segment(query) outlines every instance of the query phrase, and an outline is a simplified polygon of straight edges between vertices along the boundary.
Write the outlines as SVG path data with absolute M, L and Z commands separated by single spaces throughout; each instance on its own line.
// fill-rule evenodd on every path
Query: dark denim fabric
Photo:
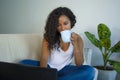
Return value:
M 88 65 L 77 66 L 73 65 L 68 65 L 66 66 L 62 69 L 59 71 L 58 72 L 58 80 L 93 80 L 94 78 L 95 72 L 93 67 Z M 40 66 L 40 62 L 39 61 L 31 60 L 23 60 L 18 63 L 28 65 L 36 66 Z M 50 69 L 49 65 L 48 66 Z

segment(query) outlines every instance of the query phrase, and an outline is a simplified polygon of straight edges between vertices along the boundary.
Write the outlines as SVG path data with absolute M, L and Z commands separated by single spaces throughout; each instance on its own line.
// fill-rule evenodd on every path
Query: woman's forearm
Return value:
M 47 67 L 47 65 L 49 54 L 50 52 L 48 48 L 48 44 L 46 40 L 44 38 L 42 44 L 42 49 L 40 59 L 40 67 Z
M 75 63 L 77 65 L 82 65 L 84 61 L 83 52 L 83 43 L 79 38 L 76 43 L 74 45 L 74 51 Z

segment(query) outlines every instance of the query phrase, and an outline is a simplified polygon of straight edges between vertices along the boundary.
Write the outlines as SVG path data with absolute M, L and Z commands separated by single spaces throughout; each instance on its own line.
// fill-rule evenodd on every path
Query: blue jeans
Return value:
M 94 78 L 95 72 L 93 67 L 88 65 L 76 66 L 72 65 L 68 65 L 64 67 L 64 68 L 59 71 L 58 72 L 58 80 L 93 80 Z M 40 66 L 40 62 L 39 61 L 31 60 L 23 60 L 19 62 L 21 64 L 35 66 Z M 49 65 L 48 66 L 50 69 Z

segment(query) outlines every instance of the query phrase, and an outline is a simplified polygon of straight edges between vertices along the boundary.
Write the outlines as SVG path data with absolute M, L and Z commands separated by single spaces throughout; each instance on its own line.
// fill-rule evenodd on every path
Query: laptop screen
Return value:
M 0 62 L 0 80 L 57 80 L 57 69 L 47 68 L 42 68 L 34 66 L 26 66 L 19 64 L 4 62 Z

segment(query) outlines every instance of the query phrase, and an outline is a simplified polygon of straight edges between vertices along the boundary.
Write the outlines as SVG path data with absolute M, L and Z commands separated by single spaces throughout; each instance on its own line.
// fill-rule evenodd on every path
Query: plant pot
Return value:
M 116 78 L 117 73 L 113 68 L 109 67 L 107 67 L 107 70 L 104 70 L 102 66 L 97 67 L 99 66 L 95 67 L 98 69 L 98 76 L 97 80 L 115 80 Z

